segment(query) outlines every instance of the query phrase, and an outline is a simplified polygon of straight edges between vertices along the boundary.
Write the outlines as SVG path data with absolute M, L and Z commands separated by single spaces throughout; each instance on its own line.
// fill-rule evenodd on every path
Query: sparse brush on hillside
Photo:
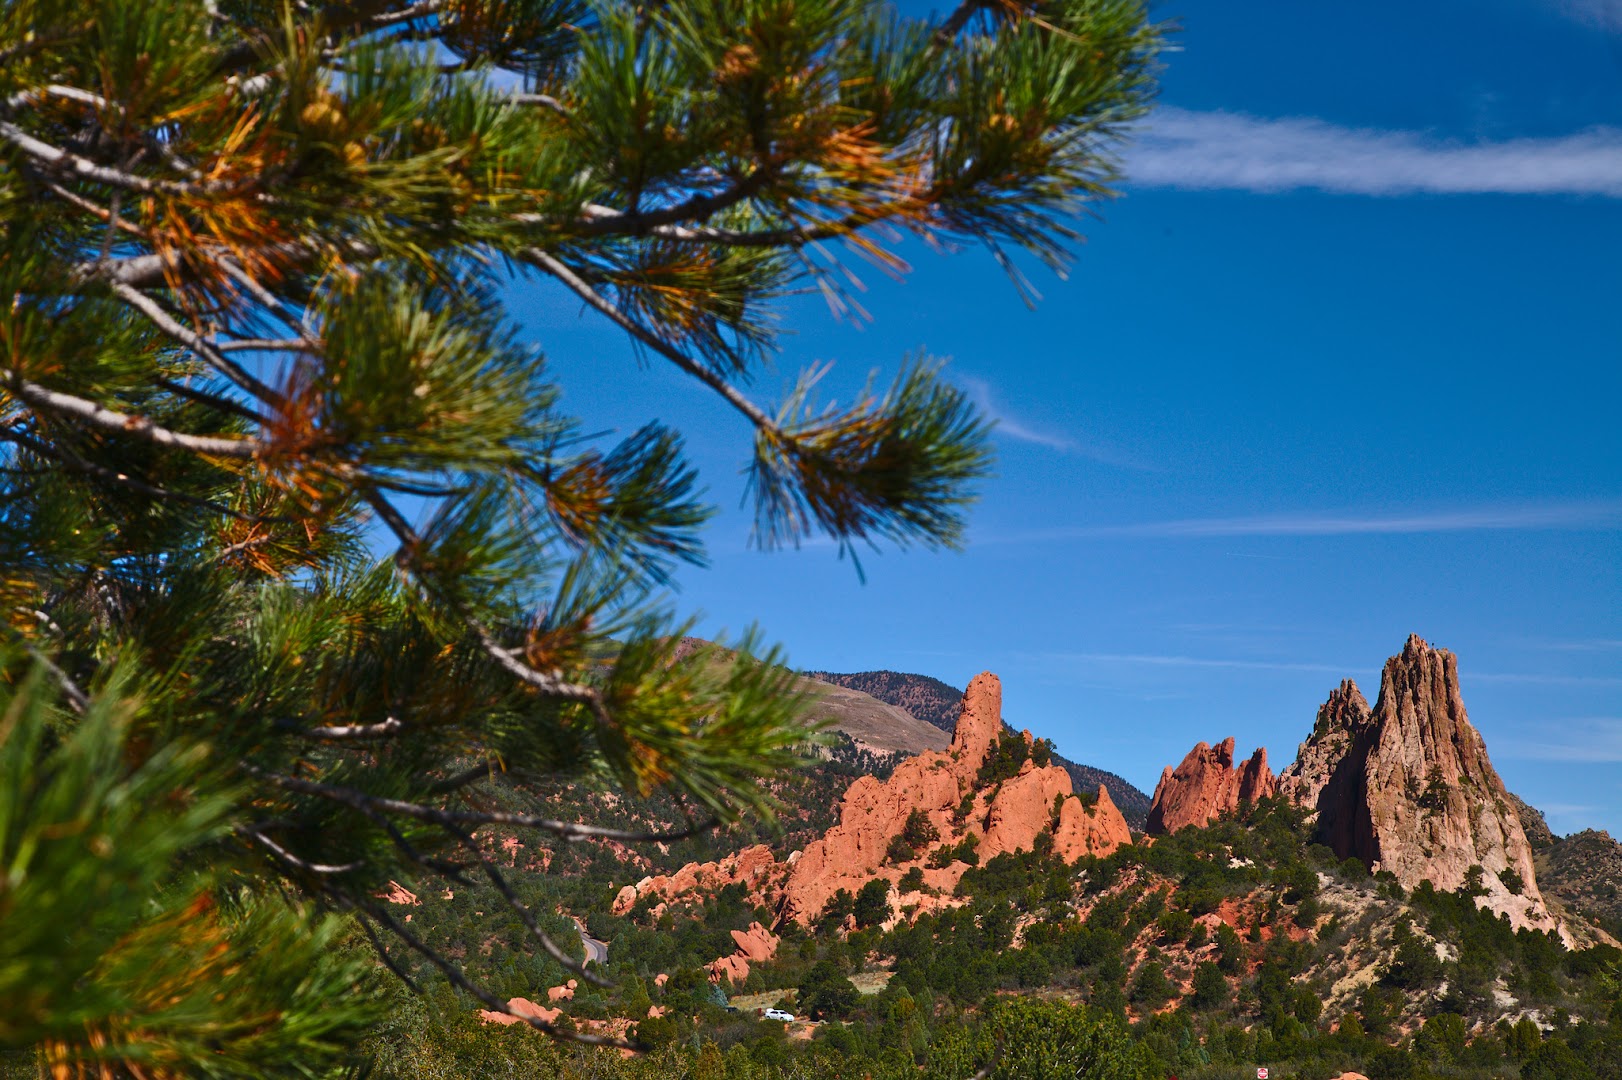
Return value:
M 771 804 L 759 778 L 791 765 L 804 732 L 789 678 L 778 664 L 679 654 L 683 622 L 648 601 L 678 563 L 702 562 L 705 506 L 676 429 L 656 422 L 614 443 L 583 431 L 503 304 L 515 276 L 537 277 L 718 397 L 753 443 L 747 469 L 757 543 L 769 549 L 824 535 L 853 559 L 862 546 L 954 545 L 987 460 L 986 425 L 927 357 L 837 406 L 819 400 L 814 370 L 773 404 L 748 389 L 775 349 L 774 299 L 812 286 L 844 315 L 859 311 L 828 243 L 902 273 L 891 237 L 984 245 L 1013 272 L 1016 252 L 1062 267 L 1074 217 L 1111 190 L 1115 141 L 1147 108 L 1160 36 L 1136 0 L 968 1 L 944 18 L 915 21 L 874 0 L 679 0 L 646 7 L 612 0 L 362 0 L 317 4 L 224 0 L 21 0 L 0 7 L 0 616 L 0 744 L 46 787 L 0 821 L 8 972 L 0 986 L 0 1049 L 40 1049 L 62 1074 L 104 1068 L 120 1075 L 307 1075 L 335 1065 L 372 1000 L 358 971 L 332 959 L 338 914 L 398 971 L 412 955 L 495 1011 L 509 1006 L 377 897 L 394 881 L 428 895 L 479 883 L 529 950 L 567 968 L 577 962 L 510 887 L 485 844 L 496 826 L 572 839 L 650 840 L 659 830 L 603 830 L 496 807 L 490 775 L 580 777 L 633 794 L 679 794 L 689 812 L 678 832 Z M 84 774 L 78 791 L 52 787 L 60 754 Z M 527 1024 L 570 1038 L 612 1040 L 525 1016 Z

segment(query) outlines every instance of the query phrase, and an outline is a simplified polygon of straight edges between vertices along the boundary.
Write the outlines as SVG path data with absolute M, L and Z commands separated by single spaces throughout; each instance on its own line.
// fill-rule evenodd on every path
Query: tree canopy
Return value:
M 909 19 L 878 0 L 335 0 L 18 0 L 0 9 L 0 763 L 0 921 L 0 1048 L 43 1047 L 56 1064 L 252 1075 L 319 1073 L 378 1008 L 367 976 L 328 945 L 363 932 L 381 955 L 416 949 L 491 1009 L 507 1005 L 429 949 L 377 897 L 391 882 L 483 875 L 505 893 L 546 952 L 580 969 L 506 891 L 479 833 L 495 826 L 630 841 L 654 837 L 502 811 L 482 792 L 491 774 L 579 777 L 639 794 L 671 790 L 691 808 L 691 828 L 769 802 L 759 784 L 805 736 L 788 672 L 749 635 L 736 653 L 683 648 L 684 621 L 656 598 L 678 564 L 703 562 L 704 500 L 677 429 L 657 422 L 617 440 L 591 436 L 562 406 L 541 354 L 505 310 L 515 279 L 541 278 L 724 400 L 747 424 L 754 543 L 769 549 L 825 535 L 854 559 L 866 546 L 953 546 L 989 458 L 984 421 L 929 357 L 912 358 L 852 402 L 823 403 L 813 369 L 776 403 L 751 389 L 777 348 L 776 303 L 796 289 L 819 288 L 837 317 L 860 317 L 849 261 L 904 274 L 895 241 L 910 234 L 940 249 L 982 244 L 1022 283 L 1019 252 L 1061 270 L 1078 215 L 1112 191 L 1117 141 L 1149 105 L 1160 34 L 1136 0 L 968 0 L 944 17 Z

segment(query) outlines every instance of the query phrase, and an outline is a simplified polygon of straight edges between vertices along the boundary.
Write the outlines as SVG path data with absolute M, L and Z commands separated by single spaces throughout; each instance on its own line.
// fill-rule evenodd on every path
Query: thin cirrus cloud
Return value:
M 1513 740 L 1505 748 L 1509 756 L 1521 759 L 1579 764 L 1610 764 L 1622 762 L 1622 718 L 1605 717 L 1584 719 L 1547 725 L 1551 729 L 1570 731 L 1569 737 L 1560 741 Z
M 1182 539 L 1249 537 L 1319 537 L 1525 530 L 1611 530 L 1622 528 L 1622 498 L 1569 502 L 1509 504 L 1442 511 L 1391 513 L 1311 512 L 1177 519 L 1152 522 L 1065 527 L 988 537 L 978 542 L 1035 542 L 1047 540 L 1129 538 Z
M 1068 434 L 1051 430 L 1022 420 L 1013 415 L 997 401 L 989 384 L 977 378 L 962 375 L 958 380 L 984 416 L 995 423 L 996 432 L 1005 437 L 1068 454 L 1073 454 L 1106 464 L 1128 469 L 1148 470 L 1152 467 L 1128 454 L 1106 445 L 1091 441 L 1084 441 Z
M 1622 129 L 1601 127 L 1562 136 L 1469 142 L 1442 140 L 1414 131 L 1348 128 L 1310 117 L 1265 118 L 1227 111 L 1197 111 L 1167 106 L 1156 110 L 1126 157 L 1128 182 L 1141 186 L 1271 193 L 1307 189 L 1343 194 L 1390 196 L 1421 194 L 1486 194 L 1622 196 Z

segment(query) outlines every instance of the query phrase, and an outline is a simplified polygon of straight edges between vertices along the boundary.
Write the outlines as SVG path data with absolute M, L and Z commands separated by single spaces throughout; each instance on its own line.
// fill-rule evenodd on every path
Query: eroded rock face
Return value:
M 1213 820 L 1272 795 L 1276 789 L 1276 781 L 1268 766 L 1265 748 L 1260 748 L 1236 770 L 1233 765 L 1235 740 L 1231 737 L 1214 747 L 1204 742 L 1198 743 L 1175 769 L 1167 766 L 1156 788 L 1145 828 L 1152 833 L 1170 833 L 1189 826 L 1203 826 Z
M 1458 685 L 1457 659 L 1452 652 L 1432 647 L 1415 635 L 1385 665 L 1378 699 L 1372 711 L 1348 681 L 1320 708 L 1318 724 L 1281 782 L 1290 796 L 1318 813 L 1318 836 L 1342 857 L 1357 856 L 1375 869 L 1391 871 L 1406 889 L 1428 880 L 1441 892 L 1464 887 L 1474 865 L 1481 868 L 1479 905 L 1508 916 L 1516 928 L 1556 929 L 1536 883 L 1531 850 L 1519 817 L 1489 759 L 1482 737 L 1468 720 Z
M 1313 730 L 1307 741 L 1299 745 L 1297 759 L 1280 774 L 1278 784 L 1281 793 L 1298 805 L 1315 808 L 1324 789 L 1330 782 L 1341 762 L 1351 754 L 1354 743 L 1369 733 L 1372 711 L 1353 679 L 1346 679 L 1334 690 L 1319 709 Z

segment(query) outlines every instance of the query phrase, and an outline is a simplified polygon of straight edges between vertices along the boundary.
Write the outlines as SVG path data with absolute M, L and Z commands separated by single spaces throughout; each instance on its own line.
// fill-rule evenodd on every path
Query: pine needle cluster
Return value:
M 879 0 L 16 0 L 0 8 L 0 933 L 0 1050 L 34 1048 L 59 1075 L 312 1075 L 333 1067 L 380 1007 L 378 990 L 335 942 L 363 933 L 383 960 L 415 949 L 490 1009 L 507 1006 L 421 942 L 377 897 L 390 883 L 485 876 L 522 912 L 481 846 L 481 829 L 536 829 L 558 840 L 645 837 L 497 810 L 480 790 L 492 774 L 567 776 L 683 798 L 697 828 L 747 809 L 770 810 L 759 779 L 786 765 L 806 732 L 780 656 L 748 637 L 736 654 L 681 649 L 684 622 L 652 600 L 678 564 L 702 562 L 706 505 L 676 429 L 655 423 L 616 442 L 587 437 L 503 303 L 513 278 L 538 274 L 730 404 L 755 432 L 748 473 L 762 547 L 830 536 L 843 550 L 959 544 L 965 508 L 989 465 L 985 422 L 928 357 L 907 360 L 894 382 L 838 407 L 819 403 L 813 371 L 781 403 L 757 402 L 750 384 L 776 349 L 775 302 L 810 285 L 840 314 L 859 315 L 847 259 L 905 272 L 893 242 L 908 233 L 942 249 L 982 243 L 1010 268 L 1020 250 L 1062 269 L 1076 217 L 1112 191 L 1117 141 L 1148 107 L 1161 35 L 1136 0 L 968 0 L 944 18 L 907 19 Z M 524 913 L 539 948 L 579 966 Z

